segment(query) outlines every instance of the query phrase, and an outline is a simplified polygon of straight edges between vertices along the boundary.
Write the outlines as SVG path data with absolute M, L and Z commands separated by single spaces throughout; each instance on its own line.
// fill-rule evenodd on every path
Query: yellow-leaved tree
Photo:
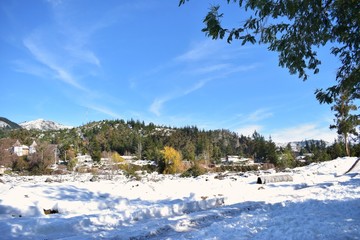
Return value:
M 111 156 L 112 161 L 115 163 L 120 163 L 125 161 L 123 157 L 119 154 L 116 152 L 114 152 Z
M 181 153 L 174 149 L 175 148 L 165 146 L 161 153 L 163 156 L 164 169 L 162 173 L 167 174 L 173 174 L 182 172 L 183 168 L 182 161 Z

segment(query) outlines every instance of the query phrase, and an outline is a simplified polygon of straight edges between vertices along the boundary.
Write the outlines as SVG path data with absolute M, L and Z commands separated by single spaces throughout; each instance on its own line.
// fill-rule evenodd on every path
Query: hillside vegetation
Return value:
M 76 128 L 53 131 L 46 131 L 19 129 L 8 131 L 2 131 L 2 138 L 0 142 L 0 148 L 2 152 L 9 148 L 14 141 L 18 140 L 23 144 L 29 145 L 35 140 L 45 150 L 47 145 L 56 145 L 58 149 L 58 158 L 69 163 L 78 154 L 89 154 L 95 162 L 99 162 L 101 158 L 116 153 L 121 155 L 131 156 L 141 159 L 153 160 L 157 163 L 164 160 L 164 147 L 170 147 L 179 152 L 181 159 L 194 164 L 200 162 L 208 166 L 220 163 L 221 158 L 231 155 L 253 159 L 258 163 L 269 163 L 281 168 L 298 166 L 302 164 L 295 160 L 296 156 L 307 154 L 307 162 L 328 160 L 345 155 L 342 144 L 337 142 L 330 146 L 323 141 L 308 141 L 303 143 L 301 149 L 294 149 L 289 145 L 285 147 L 277 147 L 275 143 L 256 132 L 249 136 L 243 136 L 225 129 L 217 130 L 201 130 L 194 126 L 188 126 L 180 128 L 176 128 L 165 126 L 158 126 L 152 123 L 148 124 L 133 120 L 126 121 L 122 120 L 103 120 L 105 121 L 92 122 Z M 21 171 L 21 166 L 29 162 L 29 156 L 18 160 L 8 154 L 3 154 L 0 158 L 0 165 L 10 166 Z M 359 145 L 352 145 L 352 151 L 354 155 L 359 154 Z M 42 150 L 42 155 L 37 157 L 44 161 L 44 155 L 47 151 Z M 48 163 L 54 153 L 48 153 Z

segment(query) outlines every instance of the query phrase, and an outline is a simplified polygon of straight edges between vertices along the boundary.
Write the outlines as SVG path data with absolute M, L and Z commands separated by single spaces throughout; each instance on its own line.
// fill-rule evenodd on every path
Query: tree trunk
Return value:
M 348 156 L 350 156 L 350 152 L 348 140 L 348 135 L 346 134 L 344 134 L 344 139 L 346 154 Z

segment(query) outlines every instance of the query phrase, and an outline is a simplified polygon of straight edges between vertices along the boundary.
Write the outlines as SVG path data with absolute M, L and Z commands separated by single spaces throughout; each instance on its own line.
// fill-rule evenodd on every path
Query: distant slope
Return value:
M 315 145 L 324 143 L 326 147 L 331 145 L 331 143 L 321 140 L 316 140 L 312 139 L 310 140 L 299 141 L 295 141 L 284 143 L 276 143 L 276 146 L 279 147 L 286 148 L 289 144 L 291 148 L 291 150 L 297 152 L 301 150 L 299 149 L 305 148 L 307 143 L 308 144 L 310 145 L 313 144 Z
M 0 117 L 0 129 L 17 129 L 21 128 L 21 126 L 13 122 L 6 118 L 2 117 Z
M 69 129 L 74 127 L 68 126 L 62 125 L 62 124 L 47 120 L 42 119 L 38 119 L 36 120 L 30 121 L 28 122 L 20 123 L 20 126 L 28 130 L 34 129 L 37 130 L 45 131 L 54 130 Z

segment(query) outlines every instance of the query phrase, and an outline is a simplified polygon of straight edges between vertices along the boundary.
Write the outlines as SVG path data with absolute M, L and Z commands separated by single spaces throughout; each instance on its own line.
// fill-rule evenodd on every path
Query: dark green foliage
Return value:
M 73 171 L 75 167 L 77 162 L 76 159 L 72 159 L 68 161 L 66 166 L 67 168 L 67 170 L 72 171 Z
M 125 175 L 129 178 L 132 178 L 138 181 L 142 179 L 140 177 L 137 173 L 137 171 L 141 171 L 143 167 L 131 164 L 125 164 L 121 166 L 120 169 L 124 171 Z
M 90 144 L 88 150 L 89 148 L 90 157 L 91 155 L 92 160 L 96 162 L 100 162 L 101 157 L 101 153 L 99 145 L 95 144 Z
M 250 137 L 246 137 L 242 135 L 240 136 L 239 141 L 240 155 L 244 157 L 248 157 L 253 158 L 256 162 L 277 164 L 278 155 L 275 144 L 271 139 L 268 141 L 261 135 L 255 131 L 252 136 L 250 139 Z
M 358 145 L 353 145 L 351 148 L 351 152 L 352 156 L 360 157 L 360 144 L 356 144 Z
M 334 159 L 338 157 L 342 157 L 346 156 L 346 154 L 344 144 L 337 141 L 335 143 L 328 148 L 328 154 L 329 154 L 331 159 Z
M 139 172 L 149 172 L 149 173 L 157 171 L 156 166 L 152 165 L 146 165 L 142 166 L 131 164 L 121 164 L 123 165 L 119 165 L 119 169 L 123 170 L 123 171 L 127 177 L 129 177 L 139 181 L 141 178 L 138 173 Z
M 278 168 L 283 169 L 288 168 L 292 168 L 296 166 L 295 156 L 293 152 L 292 151 L 290 144 L 288 144 L 288 145 L 282 152 L 275 163 Z
M 332 149 L 336 150 L 334 151 L 330 154 L 332 147 L 338 143 L 335 142 L 332 146 L 328 147 L 327 146 L 326 142 L 322 141 L 318 141 L 310 140 L 305 142 L 304 152 L 305 151 L 306 153 L 310 153 L 313 155 L 309 157 L 308 156 L 307 161 L 308 163 L 312 162 L 316 162 L 325 161 L 337 158 L 338 157 L 342 157 L 342 152 L 335 152 L 338 150 L 335 148 Z
M 358 135 L 357 128 L 360 124 L 359 115 L 353 114 L 351 113 L 359 108 L 353 103 L 353 102 L 349 95 L 348 91 L 344 92 L 340 92 L 339 96 L 335 97 L 335 103 L 331 108 L 335 113 L 335 124 L 329 127 L 333 129 L 337 129 L 337 133 L 342 136 L 344 141 L 346 154 L 350 157 L 349 138 L 352 135 Z

